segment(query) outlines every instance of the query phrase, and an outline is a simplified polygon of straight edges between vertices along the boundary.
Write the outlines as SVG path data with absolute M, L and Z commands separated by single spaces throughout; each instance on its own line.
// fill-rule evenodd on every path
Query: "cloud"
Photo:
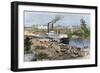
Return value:
M 24 13 L 25 17 L 24 15 L 25 26 L 30 26 L 36 24 L 34 25 L 39 24 L 46 24 L 52 20 L 53 19 L 54 19 L 56 15 L 60 15 L 64 17 L 63 18 L 55 23 L 55 25 L 58 24 L 66 26 L 67 25 L 71 25 L 69 24 L 74 25 L 79 25 L 80 23 L 80 19 L 83 17 L 87 24 L 90 25 L 90 14 L 82 14 L 76 13 L 78 14 L 72 13 L 61 13 L 47 12 L 39 12 L 29 11 L 25 11 Z

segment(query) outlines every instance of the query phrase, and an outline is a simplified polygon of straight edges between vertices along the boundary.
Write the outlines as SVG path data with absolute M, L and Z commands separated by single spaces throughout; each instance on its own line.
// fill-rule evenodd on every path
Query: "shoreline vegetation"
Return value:
M 79 29 L 80 30 L 77 30 L 73 32 L 70 31 L 65 33 L 66 34 L 68 34 L 69 38 L 79 38 L 85 40 L 89 40 L 90 38 L 90 28 L 88 28 L 86 23 L 84 19 L 82 19 L 80 20 L 81 24 L 79 25 L 81 25 Z
M 67 44 L 60 42 L 55 41 L 47 38 L 39 38 L 39 36 L 37 36 L 38 38 L 31 36 L 34 34 L 39 35 L 47 33 L 45 32 L 47 31 L 43 30 L 42 31 L 35 28 L 33 29 L 32 27 L 32 30 L 27 31 L 28 33 L 28 35 L 26 34 L 24 34 L 25 38 L 24 39 L 24 61 L 35 61 L 50 60 L 62 60 L 77 59 L 89 59 L 90 57 L 90 47 L 85 47 L 84 45 L 84 48 L 76 47 L 75 46 L 73 47 L 68 44 Z M 80 27 L 77 27 L 79 28 L 74 30 L 76 31 L 67 31 L 66 28 L 63 32 L 61 32 L 57 30 L 57 34 L 61 34 L 64 33 L 62 34 L 69 36 L 66 38 L 73 39 L 77 39 L 75 38 L 85 40 L 90 40 L 90 28 L 88 28 L 86 23 L 84 19 L 82 19 L 80 20 L 81 24 L 80 22 Z M 32 34 L 29 35 L 29 33 L 30 33 Z M 62 31 L 62 29 L 60 30 Z M 56 30 L 55 31 L 56 33 Z

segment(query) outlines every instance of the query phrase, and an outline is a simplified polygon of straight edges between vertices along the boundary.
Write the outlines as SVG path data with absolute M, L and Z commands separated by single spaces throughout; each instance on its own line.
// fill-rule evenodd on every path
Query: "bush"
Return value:
M 48 54 L 41 52 L 37 55 L 37 56 L 39 60 L 48 59 Z
M 32 43 L 31 41 L 31 37 L 30 39 L 27 35 L 24 40 L 24 46 L 25 52 L 30 52 Z

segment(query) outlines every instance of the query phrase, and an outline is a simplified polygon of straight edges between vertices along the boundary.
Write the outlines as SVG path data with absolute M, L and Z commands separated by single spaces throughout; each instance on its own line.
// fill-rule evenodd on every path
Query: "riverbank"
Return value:
M 58 60 L 73 59 L 84 59 L 89 58 L 90 52 L 89 54 L 90 50 L 89 48 L 80 49 L 82 48 L 74 47 L 69 46 L 71 45 L 56 42 L 52 41 L 51 41 L 48 39 L 35 39 L 37 38 L 31 40 L 32 42 L 31 50 L 31 54 L 35 55 L 30 57 L 33 57 L 31 58 L 30 59 L 30 61 L 43 60 Z M 27 57 L 26 55 L 26 59 L 28 59 Z M 29 52 L 28 54 L 30 54 Z

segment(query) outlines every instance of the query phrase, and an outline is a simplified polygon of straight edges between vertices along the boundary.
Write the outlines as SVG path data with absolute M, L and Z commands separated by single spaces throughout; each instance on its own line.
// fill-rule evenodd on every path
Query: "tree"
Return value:
M 84 19 L 83 18 L 81 19 L 80 20 L 81 25 L 80 23 L 81 27 L 82 28 L 86 28 L 86 23 Z
M 87 28 L 87 25 L 84 19 L 83 18 L 80 20 L 81 24 L 80 22 L 81 28 L 81 36 L 85 38 L 89 37 L 90 35 L 90 30 L 91 29 Z
M 24 46 L 25 52 L 29 52 L 31 48 L 32 42 L 31 41 L 31 37 L 30 39 L 27 35 L 26 38 L 24 40 Z

